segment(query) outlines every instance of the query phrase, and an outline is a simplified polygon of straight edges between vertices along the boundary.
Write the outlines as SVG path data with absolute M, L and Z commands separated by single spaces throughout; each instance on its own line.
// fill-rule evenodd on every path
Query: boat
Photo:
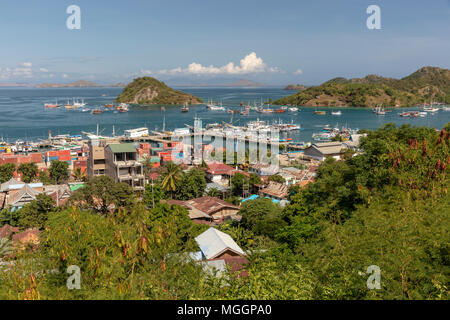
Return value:
M 298 110 L 298 108 L 296 107 L 291 107 L 287 109 L 292 112 L 297 112 Z
M 82 99 L 82 102 L 77 101 L 79 100 L 74 101 L 73 106 L 76 108 L 78 108 L 86 106 L 86 102 L 85 104 L 84 99 Z
M 342 113 L 339 109 L 339 111 L 333 111 L 332 110 L 331 115 L 335 115 L 339 116 L 343 114 Z
M 116 107 L 116 110 L 122 113 L 128 112 L 129 111 L 128 106 L 126 103 L 120 103 L 122 104 L 118 104 L 120 105 Z
M 282 113 L 286 112 L 286 109 L 276 109 L 272 112 L 278 113 Z
M 181 108 L 181 112 L 188 112 L 189 111 L 189 107 L 186 105 L 185 105 Z
M 107 104 L 106 103 L 105 108 L 112 108 L 115 106 L 112 104 Z
M 445 111 L 450 111 L 450 107 L 443 107 L 442 110 Z
M 83 108 L 79 111 L 84 112 L 88 112 L 91 110 L 87 108 Z
M 321 115 L 326 115 L 326 111 L 314 111 L 314 114 Z
M 222 106 L 222 102 L 220 106 L 216 105 L 211 101 L 207 101 L 209 102 L 206 105 L 206 106 L 209 110 L 216 111 L 223 111 L 226 109 Z
M 46 103 L 44 104 L 45 108 L 60 108 L 60 106 L 57 101 L 57 99 L 55 104 L 50 103 Z
M 95 109 L 93 110 L 92 110 L 91 114 L 100 114 L 104 112 L 104 110 L 99 109 Z
M 381 106 L 379 106 L 371 110 L 377 115 L 384 115 L 386 114 L 386 110 Z

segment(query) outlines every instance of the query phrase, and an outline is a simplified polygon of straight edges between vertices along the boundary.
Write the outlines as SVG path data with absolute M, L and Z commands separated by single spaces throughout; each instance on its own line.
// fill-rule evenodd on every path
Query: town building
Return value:
M 309 157 L 316 160 L 323 161 L 328 157 L 332 157 L 338 160 L 340 159 L 342 154 L 346 147 L 342 142 L 337 141 L 335 142 L 329 142 L 315 143 L 306 149 L 305 149 L 303 153 L 305 157 Z
M 250 166 L 249 171 L 256 174 L 260 176 L 269 176 L 273 175 L 278 174 L 280 169 L 279 166 L 275 165 L 271 165 L 262 163 L 258 163 Z
M 145 178 L 143 170 L 143 166 L 138 160 L 138 154 L 136 148 L 133 143 L 119 143 L 115 144 L 110 144 L 104 149 L 105 157 L 105 174 L 111 177 L 117 182 L 121 182 L 126 183 L 133 187 L 135 191 L 143 191 L 145 186 Z
M 286 200 L 288 196 L 288 192 L 289 188 L 290 187 L 285 184 L 279 183 L 278 182 L 270 181 L 267 187 L 260 190 L 260 196 L 262 197 L 266 197 L 277 200 Z

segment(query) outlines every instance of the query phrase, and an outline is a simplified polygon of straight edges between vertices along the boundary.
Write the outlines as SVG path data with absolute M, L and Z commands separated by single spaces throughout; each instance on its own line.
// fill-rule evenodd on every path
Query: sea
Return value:
M 203 105 L 190 106 L 189 112 L 182 113 L 179 106 L 166 105 L 164 112 L 161 105 L 147 106 L 131 105 L 129 113 L 119 113 L 112 109 L 101 114 L 65 109 L 63 105 L 75 99 L 83 99 L 89 109 L 99 108 L 108 103 L 112 103 L 122 90 L 121 88 L 0 88 L 0 141 L 12 142 L 16 140 L 35 141 L 47 138 L 50 130 L 53 135 L 65 134 L 78 135 L 84 132 L 96 133 L 98 125 L 100 135 L 111 135 L 114 129 L 115 135 L 120 135 L 127 129 L 146 127 L 150 130 L 162 130 L 165 117 L 165 129 L 169 131 L 189 125 L 193 125 L 195 117 L 200 118 L 204 126 L 209 123 L 231 122 L 235 125 L 244 125 L 248 122 L 259 119 L 269 123 L 281 121 L 300 125 L 302 129 L 288 134 L 294 142 L 309 142 L 313 133 L 320 132 L 322 127 L 326 125 L 359 129 L 376 129 L 387 123 L 395 123 L 396 125 L 409 124 L 413 126 L 425 126 L 440 129 L 450 120 L 450 112 L 441 110 L 422 118 L 399 117 L 398 112 L 419 110 L 419 107 L 396 109 L 383 116 L 374 114 L 370 108 L 340 107 L 330 108 L 300 107 L 298 112 L 263 114 L 251 110 L 249 115 L 230 114 L 223 111 L 210 111 Z M 232 109 L 240 109 L 240 103 L 253 105 L 283 97 L 295 93 L 281 88 L 212 88 L 185 87 L 175 88 L 202 98 L 205 103 L 210 100 Z M 63 106 L 58 109 L 44 109 L 44 103 L 55 103 L 56 101 Z M 326 110 L 326 115 L 314 115 L 315 110 Z M 331 111 L 341 110 L 342 116 L 331 115 Z

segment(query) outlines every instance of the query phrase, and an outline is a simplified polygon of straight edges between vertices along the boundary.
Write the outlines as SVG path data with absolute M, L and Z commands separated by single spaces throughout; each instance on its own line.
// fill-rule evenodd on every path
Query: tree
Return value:
M 233 195 L 246 197 L 246 192 L 249 188 L 249 180 L 246 175 L 243 174 L 239 172 L 237 172 L 231 179 L 231 188 Z
M 9 239 L 5 238 L 0 238 L 0 259 L 12 253 L 13 252 L 12 243 Z
M 220 197 L 222 196 L 222 192 L 218 189 L 216 188 L 212 188 L 208 190 L 207 195 L 211 197 Z
M 19 226 L 18 222 L 19 218 L 18 212 L 17 210 L 13 211 L 12 212 L 10 208 L 5 208 L 1 210 L 0 211 L 0 226 L 2 226 L 6 224 L 8 224 L 14 227 L 15 227 Z
M 134 192 L 132 187 L 125 183 L 116 183 L 110 176 L 97 176 L 88 180 L 83 187 L 74 192 L 70 198 L 70 202 L 82 208 L 87 208 L 105 214 L 114 207 L 116 209 L 126 207 L 134 202 Z
M 74 177 L 75 181 L 84 181 L 84 183 L 87 179 L 86 172 L 84 171 L 79 167 L 77 167 L 74 171 L 73 169 L 72 176 Z
M 148 183 L 145 188 L 145 190 L 143 196 L 143 201 L 147 207 L 152 208 L 154 208 L 162 199 L 166 199 L 166 194 L 160 183 Z
M 22 173 L 22 179 L 25 183 L 29 183 L 33 181 L 37 176 L 38 172 L 38 168 L 36 164 L 37 163 L 21 163 L 18 168 L 18 172 Z
M 268 181 L 271 181 L 281 183 L 285 183 L 286 181 L 281 175 L 275 174 L 277 175 L 273 175 L 269 176 Z
M 204 171 L 194 168 L 182 175 L 181 180 L 177 188 L 177 191 L 175 197 L 180 200 L 187 200 L 203 196 L 206 186 L 206 182 L 205 175 Z
M 170 192 L 171 196 L 171 198 L 173 198 L 173 194 L 177 189 L 182 178 L 182 172 L 180 166 L 179 166 L 172 162 L 169 162 L 163 167 L 162 172 L 162 186 L 163 188 L 166 192 Z
M 69 179 L 70 175 L 69 174 L 68 166 L 69 166 L 67 162 L 63 161 L 53 160 L 55 161 L 52 161 L 50 166 L 49 171 L 50 178 L 54 180 L 56 184 L 58 184 L 65 181 Z
M 20 227 L 27 228 L 33 228 L 43 229 L 48 218 L 49 213 L 55 209 L 55 203 L 53 199 L 47 194 L 42 193 L 37 195 L 35 200 L 25 205 L 19 210 L 18 215 L 18 223 Z
M 14 171 L 16 170 L 16 165 L 13 163 L 6 163 L 8 164 L 0 165 L 0 183 L 2 183 L 6 182 L 12 178 L 13 178 Z
M 285 224 L 281 215 L 282 210 L 278 205 L 273 203 L 271 199 L 263 198 L 245 201 L 238 213 L 242 216 L 241 225 L 258 235 L 262 235 L 274 238 L 277 230 Z
M 256 192 L 256 185 L 258 185 L 262 184 L 262 180 L 259 175 L 258 175 L 255 173 L 250 173 L 249 183 L 251 190 L 252 193 Z

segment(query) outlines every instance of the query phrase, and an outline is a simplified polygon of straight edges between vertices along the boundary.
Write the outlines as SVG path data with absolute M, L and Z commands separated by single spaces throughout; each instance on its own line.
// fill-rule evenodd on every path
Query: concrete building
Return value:
M 116 144 L 110 144 L 104 149 L 105 157 L 105 174 L 111 177 L 117 182 L 121 182 L 126 183 L 133 187 L 135 191 L 143 191 L 145 186 L 145 178 L 142 164 L 138 160 L 138 154 L 135 146 L 131 143 L 118 143 Z
M 314 143 L 308 148 L 304 150 L 304 156 L 321 161 L 325 160 L 328 157 L 332 157 L 338 160 L 340 159 L 343 150 L 347 148 L 342 142 L 335 141 L 337 142 L 332 142 Z

